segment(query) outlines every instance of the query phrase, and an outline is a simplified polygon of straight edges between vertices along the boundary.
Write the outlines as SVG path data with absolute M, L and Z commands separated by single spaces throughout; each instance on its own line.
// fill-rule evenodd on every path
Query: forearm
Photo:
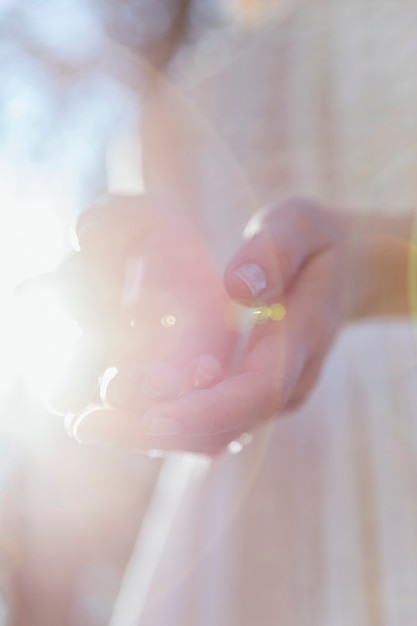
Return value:
M 412 311 L 412 296 L 411 292 L 413 255 L 415 255 L 415 247 L 412 242 L 413 215 L 396 217 L 369 216 L 348 218 L 346 224 L 347 231 L 346 298 L 347 318 L 352 321 L 379 316 L 409 316 Z

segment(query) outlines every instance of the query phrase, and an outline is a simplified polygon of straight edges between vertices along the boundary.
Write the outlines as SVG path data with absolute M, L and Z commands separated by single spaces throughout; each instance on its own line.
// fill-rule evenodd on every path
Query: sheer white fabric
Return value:
M 290 626 L 413 626 L 417 619 L 417 514 L 415 494 L 417 483 L 417 356 L 414 332 L 409 322 L 366 323 L 346 330 L 329 356 L 322 379 L 307 404 L 297 413 L 266 425 L 241 454 L 219 458 L 184 491 L 163 555 L 156 570 L 138 626 L 270 626 L 281 623 Z M 193 133 L 199 185 L 197 195 L 205 226 L 223 264 L 237 243 L 236 236 L 255 207 L 294 193 L 311 195 L 335 209 L 393 212 L 414 210 L 417 184 L 417 3 L 410 0 L 303 0 L 283 19 L 276 19 L 238 37 L 232 54 L 203 81 L 177 82 L 209 128 Z

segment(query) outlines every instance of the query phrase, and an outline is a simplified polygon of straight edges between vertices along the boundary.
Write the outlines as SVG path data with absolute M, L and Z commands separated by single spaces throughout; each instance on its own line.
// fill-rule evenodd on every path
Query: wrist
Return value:
M 347 321 L 355 321 L 378 316 L 397 317 L 410 315 L 409 292 L 409 273 L 413 217 L 409 215 L 394 218 L 379 216 L 354 216 L 346 218 L 346 313 Z

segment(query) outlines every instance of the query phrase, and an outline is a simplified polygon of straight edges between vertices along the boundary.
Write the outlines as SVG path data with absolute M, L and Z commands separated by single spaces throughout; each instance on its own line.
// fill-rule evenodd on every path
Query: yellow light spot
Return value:
M 174 326 L 176 323 L 176 319 L 174 315 L 166 315 L 162 317 L 161 321 L 161 325 L 166 328 L 168 328 Z
M 284 306 L 283 305 L 278 303 L 273 303 L 269 309 L 270 311 L 270 319 L 274 321 L 280 321 L 284 319 L 286 314 L 286 310 Z
M 269 319 L 273 321 L 279 321 L 283 320 L 286 314 L 285 307 L 281 304 L 275 303 L 270 306 L 262 305 L 258 305 L 256 308 L 252 309 L 252 313 L 255 323 L 260 324 L 265 323 Z

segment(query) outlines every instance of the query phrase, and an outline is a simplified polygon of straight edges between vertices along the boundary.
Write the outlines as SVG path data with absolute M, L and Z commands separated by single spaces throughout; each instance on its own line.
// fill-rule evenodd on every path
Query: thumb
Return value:
M 252 218 L 245 232 L 250 236 L 249 240 L 240 248 L 229 264 L 225 272 L 225 285 L 230 297 L 248 306 L 259 301 L 271 303 L 284 292 L 294 279 L 302 266 L 312 256 L 334 245 L 339 235 L 338 223 L 335 218 L 312 202 L 296 198 L 269 209 L 261 211 Z

